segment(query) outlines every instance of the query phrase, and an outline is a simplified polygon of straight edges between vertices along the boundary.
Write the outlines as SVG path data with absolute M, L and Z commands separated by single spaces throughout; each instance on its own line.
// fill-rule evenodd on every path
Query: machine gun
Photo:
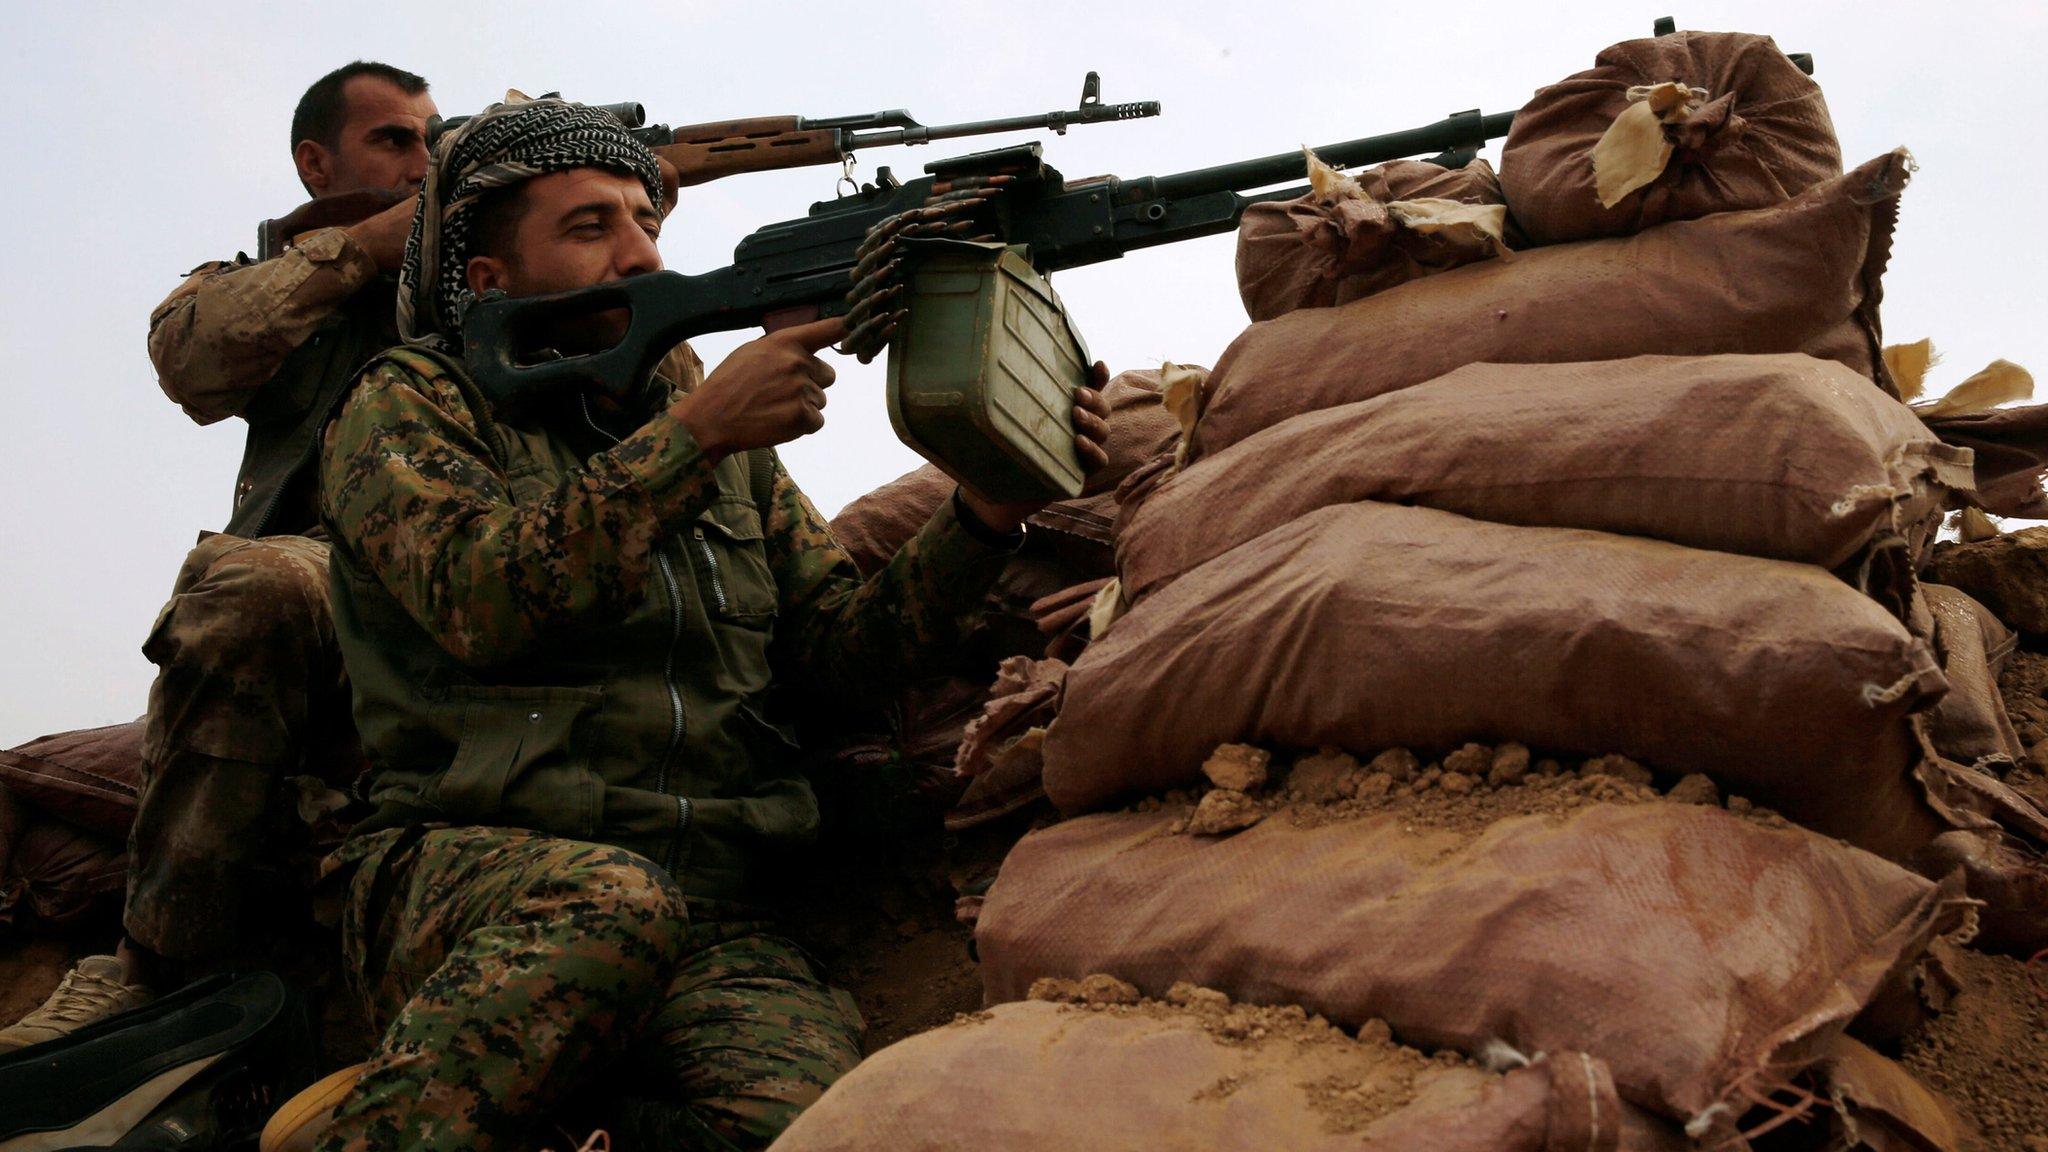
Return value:
M 1039 273 L 1103 262 L 1140 249 L 1232 231 L 1248 205 L 1303 195 L 1307 187 L 1249 192 L 1306 176 L 1306 158 L 1297 151 L 1163 176 L 1066 182 L 1032 143 L 933 162 L 922 178 L 900 183 L 885 168 L 854 194 L 814 205 L 804 218 L 764 226 L 738 242 L 732 265 L 694 276 L 667 270 L 559 294 L 512 298 L 490 295 L 469 307 L 462 326 L 466 358 L 480 387 L 497 402 L 514 406 L 545 390 L 600 382 L 622 388 L 645 377 L 672 346 L 695 335 L 773 324 L 783 319 L 844 315 L 873 228 L 960 196 L 974 199 L 973 230 L 1024 250 Z M 1486 141 L 1507 134 L 1514 112 L 1485 115 L 1474 109 L 1423 127 L 1316 148 L 1318 157 L 1344 168 L 1435 152 L 1435 162 L 1454 168 L 1469 162 Z M 631 314 L 623 339 L 605 351 L 565 357 L 533 345 L 535 334 L 554 330 L 563 321 L 623 308 Z
M 1159 116 L 1159 102 L 1103 103 L 1098 73 L 1087 72 L 1078 107 L 1044 113 L 940 125 L 922 125 L 905 108 L 821 119 L 796 116 L 765 117 L 682 126 L 648 125 L 644 105 L 630 102 L 593 106 L 612 114 L 640 141 L 675 169 L 680 186 L 691 186 L 734 175 L 816 165 L 841 164 L 848 172 L 857 153 L 875 148 L 920 145 L 934 141 L 1008 132 L 1048 130 L 1063 136 L 1070 126 Z M 258 259 L 267 259 L 281 253 L 295 236 L 318 228 L 352 225 L 410 196 L 411 192 L 365 191 L 311 200 L 283 217 L 261 221 L 258 230 Z M 461 115 L 429 123 L 429 143 L 470 118 Z

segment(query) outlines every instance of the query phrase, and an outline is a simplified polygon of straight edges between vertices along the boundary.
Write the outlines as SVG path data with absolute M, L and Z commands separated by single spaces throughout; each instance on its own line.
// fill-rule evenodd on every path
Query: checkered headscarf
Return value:
M 474 298 L 464 279 L 477 204 L 489 193 L 548 173 L 579 167 L 595 167 L 639 178 L 657 210 L 663 205 L 662 185 L 656 158 L 614 116 L 602 110 L 554 98 L 528 100 L 509 93 L 506 103 L 492 105 L 437 142 L 399 273 L 398 316 L 400 334 L 408 343 L 458 342 L 463 313 Z

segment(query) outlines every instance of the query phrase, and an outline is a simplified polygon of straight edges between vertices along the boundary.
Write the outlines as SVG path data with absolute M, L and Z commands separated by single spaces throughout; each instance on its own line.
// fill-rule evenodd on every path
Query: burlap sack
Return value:
M 1178 811 L 1087 816 L 1029 834 L 1010 854 L 987 897 L 975 931 L 988 1003 L 1016 1000 L 1040 977 L 1110 972 L 1153 996 L 1184 980 L 1254 1002 L 1295 1003 L 1347 1026 L 1382 1017 L 1407 1043 L 1477 1052 L 1496 1039 L 1522 1051 L 1585 1051 L 1609 1064 L 1622 1097 L 1683 1122 L 1799 1071 L 1821 1041 L 1839 1033 L 1892 977 L 1918 961 L 1935 932 L 1960 926 L 1960 880 L 1941 887 L 1876 857 L 1798 828 L 1765 828 L 1715 808 L 1658 802 L 1588 807 L 1565 816 L 1512 816 L 1477 833 L 1413 826 L 1396 812 L 1305 828 L 1280 815 L 1224 838 L 1169 833 Z
M 1960 415 L 1926 417 L 1927 425 L 1946 443 L 1971 449 L 1975 456 L 1975 490 L 1968 502 L 1996 515 L 2048 520 L 2048 491 L 2044 491 L 2043 481 L 2048 475 L 2048 404 L 1976 412 Z
M 32 806 L 88 830 L 124 843 L 134 818 L 142 773 L 143 720 L 46 736 L 0 753 L 0 783 Z
M 1941 444 L 1908 409 L 1841 365 L 1796 353 L 1767 356 L 1664 357 L 1549 365 L 1471 364 L 1438 379 L 1369 400 L 1296 416 L 1202 460 L 1158 486 L 1131 512 L 1116 544 L 1123 594 L 1131 602 L 1218 554 L 1318 507 L 1367 500 L 1420 505 L 1501 523 L 1582 528 L 1655 538 L 1701 548 L 1833 566 L 1846 562 L 1876 534 L 1939 518 L 1951 489 L 1971 484 L 1968 453 Z
M 1371 1149 L 1376 1152 L 1594 1152 L 1687 1147 L 1684 1139 L 1620 1104 L 1600 1062 L 1564 1051 L 1502 1076 L 1464 1066 L 1398 1073 L 1354 1040 L 1299 1043 L 1291 1039 L 1215 1037 L 1190 1015 L 1031 1002 L 1008 1005 L 908 1039 L 877 1053 L 839 1081 L 795 1121 L 773 1147 L 779 1152 L 846 1150 L 1017 1152 L 1153 1152 L 1160 1149 L 1257 1152 Z
M 1999 670 L 2017 645 L 2017 637 L 1983 605 L 1956 588 L 1925 582 L 1921 587 L 1934 620 L 1937 643 L 1950 690 L 1935 707 L 1930 718 L 1930 739 L 1940 754 L 1964 764 L 1982 766 L 1995 761 L 2005 770 L 2024 761 L 2025 750 L 2006 712 L 1998 683 Z
M 1983 1146 L 1977 1127 L 1958 1113 L 1953 1104 L 1899 1064 L 1849 1036 L 1836 1037 L 1814 1067 L 1815 1077 L 1823 1086 L 1832 1109 L 1829 1148 L 1868 1149 L 1878 1152 L 1956 1152 Z
M 1388 208 L 1389 203 L 1434 200 L 1466 205 L 1504 205 L 1498 179 L 1489 164 L 1477 160 L 1457 170 L 1421 161 L 1400 160 L 1359 172 L 1342 191 L 1250 205 L 1239 221 L 1236 273 L 1241 297 L 1251 320 L 1265 320 L 1299 309 L 1344 304 L 1407 281 L 1497 255 L 1498 244 L 1486 243 L 1480 229 L 1441 229 Z
M 64 930 L 117 914 L 125 887 L 127 860 L 125 842 L 82 829 L 33 807 L 10 788 L 0 784 L 0 929 L 18 929 L 36 926 Z
M 1090 480 L 1082 498 L 1055 503 L 1031 519 L 1031 526 L 1044 532 L 1077 537 L 1077 543 L 1107 547 L 1115 514 L 1113 493 L 1123 478 L 1147 460 L 1172 448 L 1179 428 L 1160 404 L 1157 370 L 1124 371 L 1111 380 L 1103 393 L 1111 408 L 1110 464 Z M 849 503 L 829 522 L 834 539 L 849 552 L 863 575 L 879 570 L 923 525 L 953 491 L 956 482 L 929 463 Z
M 1215 452 L 1294 415 L 1366 399 L 1414 385 L 1472 363 L 1549 363 L 1618 359 L 1645 354 L 1700 355 L 1805 351 L 1836 360 L 1883 383 L 1876 314 L 1899 194 L 1907 181 L 1911 158 L 1901 149 L 1780 206 L 1669 224 L 1639 235 L 1522 252 L 1509 261 L 1485 261 L 1417 280 L 1341 307 L 1303 310 L 1252 325 L 1228 347 L 1209 380 L 1207 406 L 1195 431 L 1191 457 Z
M 1617 752 L 1671 773 L 1698 772 L 1812 827 L 1898 859 L 1953 823 L 1926 797 L 1910 713 L 1930 705 L 1946 688 L 1931 650 L 1877 603 L 1818 568 L 1578 530 L 1499 526 L 1429 509 L 1365 503 L 1322 508 L 1225 553 L 1138 603 L 1074 662 L 1043 751 L 1046 794 L 1068 814 L 1094 810 L 1123 797 L 1197 782 L 1202 762 L 1219 744 L 1336 745 L 1368 756 L 1391 746 L 1443 752 L 1472 739 L 1594 755 Z
M 1532 241 L 1543 244 L 1629 234 L 1660 223 L 1771 206 L 1842 173 L 1842 156 L 1820 88 L 1764 35 L 1688 32 L 1620 43 L 1598 54 L 1594 68 L 1538 91 L 1518 113 L 1502 151 L 1501 181 L 1511 210 Z

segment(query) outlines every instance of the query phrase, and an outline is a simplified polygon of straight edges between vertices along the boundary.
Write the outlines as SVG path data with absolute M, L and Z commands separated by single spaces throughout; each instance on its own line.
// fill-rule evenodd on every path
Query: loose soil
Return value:
M 2010 655 L 1999 678 L 2000 688 L 2008 715 L 2026 751 L 2025 761 L 2006 777 L 2006 783 L 2048 808 L 2048 655 L 2021 648 Z
M 1660 785 L 1650 770 L 1621 756 L 1593 757 L 1573 767 L 1554 759 L 1534 759 L 1522 745 L 1488 746 L 1470 743 L 1435 762 L 1425 763 L 1405 749 L 1389 749 L 1364 765 L 1347 753 L 1329 748 L 1301 755 L 1284 771 L 1275 755 L 1270 787 L 1251 791 L 1216 787 L 1200 793 L 1176 791 L 1134 805 L 1141 812 L 1192 805 L 1188 818 L 1171 826 L 1174 833 L 1222 835 L 1277 816 L 1305 828 L 1385 813 L 1400 813 L 1406 831 L 1435 830 L 1476 835 L 1503 818 L 1530 815 L 1561 816 L 1590 805 L 1660 802 L 1723 805 L 1719 789 L 1705 776 L 1691 775 Z M 1786 819 L 1739 797 L 1728 797 L 1724 805 L 1731 812 L 1768 827 L 1787 827 Z M 1245 759 L 1241 744 L 1219 748 L 1216 759 L 1234 763 Z
M 1936 944 L 1937 952 L 1961 988 L 1943 1013 L 1907 1042 L 1900 1063 L 1957 1103 L 1982 1129 L 1984 1152 L 2048 1152 L 2048 983 L 2048 972 L 2015 959 Z
M 42 937 L 0 946 L 0 1027 L 10 1025 L 40 1006 L 55 988 L 74 961 L 79 950 L 71 940 L 55 937 Z
M 1066 1004 L 1076 1011 L 1192 1021 L 1220 1044 L 1255 1049 L 1282 1043 L 1330 1057 L 1329 1066 L 1338 1071 L 1302 1085 L 1313 1107 L 1331 1132 L 1357 1132 L 1414 1101 L 1422 1077 L 1432 1072 L 1477 1066 L 1453 1051 L 1432 1055 L 1396 1043 L 1384 1021 L 1368 1020 L 1354 1036 L 1297 1006 L 1266 1006 L 1232 1002 L 1225 993 L 1184 983 L 1175 984 L 1161 1001 L 1142 998 L 1135 987 L 1112 976 L 1098 974 L 1075 980 L 1048 978 L 1035 982 L 1028 999 Z M 1237 1087 L 1228 1076 L 1198 1093 L 1203 1100 L 1227 1096 Z M 986 1017 L 979 1014 L 961 1017 L 957 1023 L 967 1027 Z

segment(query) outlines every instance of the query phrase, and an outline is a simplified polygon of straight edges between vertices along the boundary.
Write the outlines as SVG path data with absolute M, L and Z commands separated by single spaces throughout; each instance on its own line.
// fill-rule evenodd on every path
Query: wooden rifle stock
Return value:
M 391 190 L 364 190 L 310 200 L 284 216 L 259 223 L 258 259 L 268 259 L 279 255 L 301 235 L 329 227 L 346 227 L 360 222 L 412 196 L 412 192 Z
M 802 129 L 800 117 L 791 116 L 758 118 L 684 126 L 673 130 L 671 143 L 652 147 L 655 153 L 675 166 L 682 186 L 691 186 L 737 174 L 837 163 L 845 153 L 843 130 L 834 128 Z

